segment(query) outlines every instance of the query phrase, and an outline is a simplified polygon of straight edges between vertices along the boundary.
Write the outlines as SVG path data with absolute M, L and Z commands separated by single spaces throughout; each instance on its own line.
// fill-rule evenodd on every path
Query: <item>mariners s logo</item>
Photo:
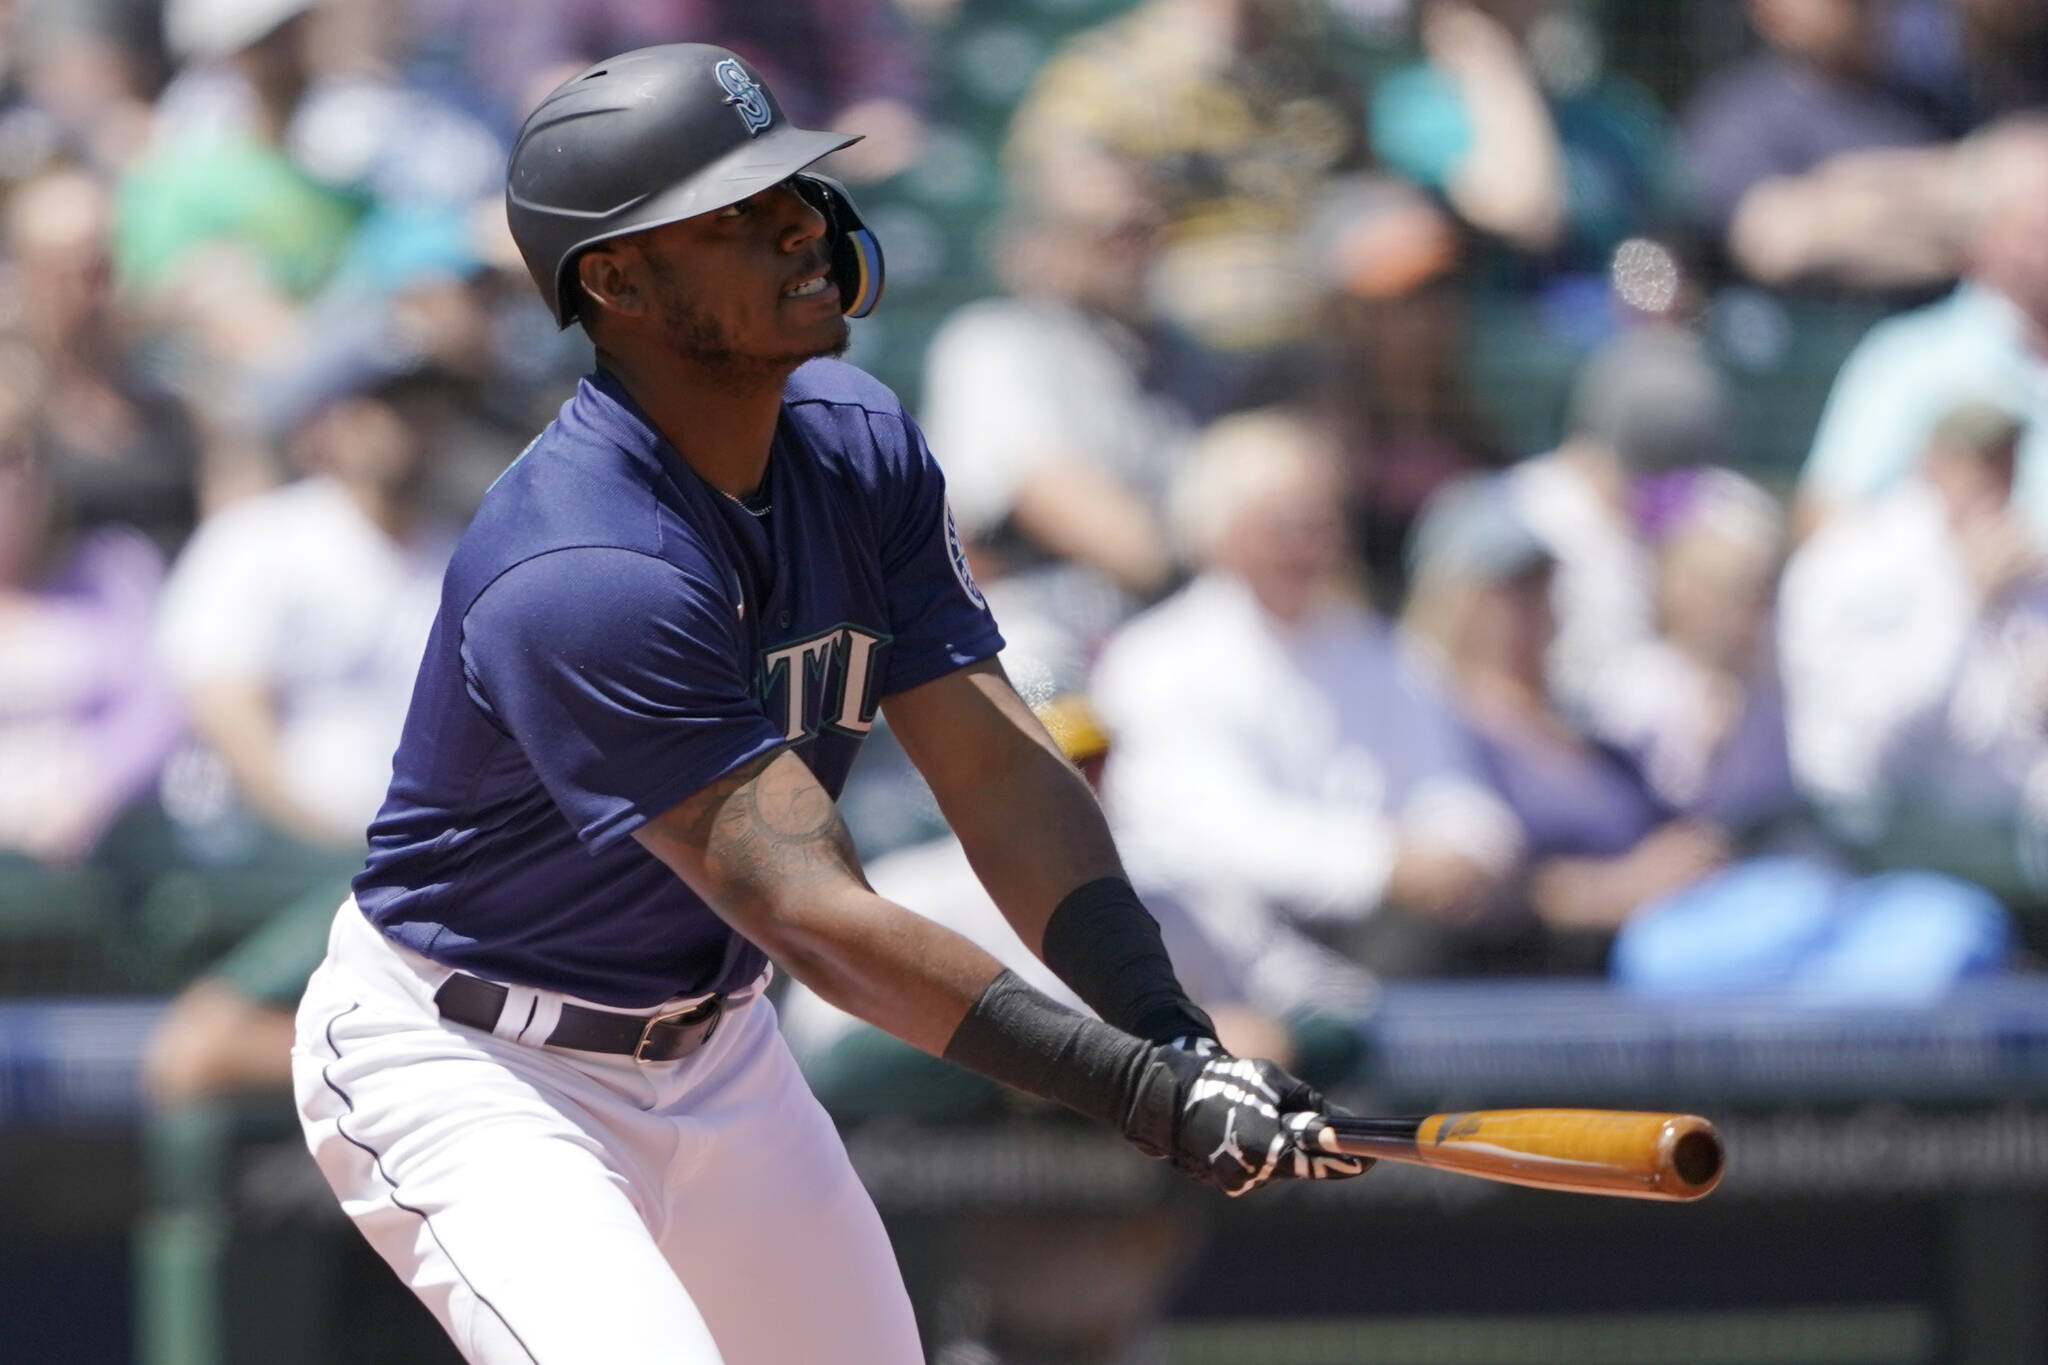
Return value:
M 773 114 L 763 87 L 749 75 L 737 60 L 727 57 L 714 67 L 713 74 L 728 95 L 724 102 L 734 106 L 750 137 L 758 134 L 772 123 Z

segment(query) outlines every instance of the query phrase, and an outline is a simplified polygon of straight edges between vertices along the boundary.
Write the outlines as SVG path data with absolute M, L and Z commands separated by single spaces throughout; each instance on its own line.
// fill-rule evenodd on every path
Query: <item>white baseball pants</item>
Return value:
M 796 1365 L 801 1362 L 920 1365 L 924 1358 L 891 1246 L 829 1120 L 802 1080 L 764 998 L 733 1010 L 698 1052 L 668 1064 L 539 1047 L 518 1038 L 547 1036 L 565 996 L 515 988 L 495 1035 L 442 1021 L 431 998 L 449 970 L 391 943 L 347 901 L 299 1010 L 293 1067 L 298 1108 L 314 1158 L 358 1228 L 434 1313 L 471 1365 Z

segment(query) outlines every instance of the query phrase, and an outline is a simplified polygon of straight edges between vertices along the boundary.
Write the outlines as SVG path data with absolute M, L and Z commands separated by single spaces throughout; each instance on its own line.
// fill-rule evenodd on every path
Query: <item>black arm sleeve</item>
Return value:
M 959 1025 L 944 1052 L 945 1059 L 1011 1087 L 1063 1105 L 1107 1125 L 1155 1156 L 1172 1153 L 1180 1083 L 1165 1050 L 1059 1005 L 1006 969 L 993 978 Z
M 1214 1023 L 1188 999 L 1176 976 L 1157 923 L 1124 878 L 1104 877 L 1083 885 L 1064 898 L 1045 924 L 1041 955 L 1048 967 L 1107 1022 L 1154 1043 L 1168 1043 L 1184 1037 L 1216 1038 Z

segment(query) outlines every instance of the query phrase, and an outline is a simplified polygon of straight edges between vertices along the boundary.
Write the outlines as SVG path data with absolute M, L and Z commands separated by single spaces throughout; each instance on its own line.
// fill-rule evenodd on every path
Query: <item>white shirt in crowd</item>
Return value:
M 1115 743 L 1104 776 L 1104 803 L 1133 880 L 1180 903 L 1227 959 L 1243 963 L 1242 991 L 1249 1004 L 1278 1013 L 1309 1004 L 1341 1009 L 1372 989 L 1360 969 L 1315 941 L 1308 928 L 1361 921 L 1379 906 L 1402 838 L 1428 842 L 1501 869 L 1513 862 L 1521 836 L 1513 816 L 1476 777 L 1460 725 L 1390 629 L 1362 606 L 1333 602 L 1292 627 L 1269 616 L 1239 580 L 1214 570 L 1132 621 L 1109 642 L 1091 690 Z
M 1648 552 L 1570 462 L 1553 454 L 1529 458 L 1508 471 L 1505 478 L 1518 512 L 1556 562 L 1551 598 L 1558 628 L 1547 663 L 1550 687 L 1563 704 L 1582 716 L 1588 711 L 1603 669 L 1630 649 L 1653 638 L 1653 562 Z
M 2015 502 L 2044 540 L 2048 540 L 2048 358 L 2036 345 L 2032 325 L 2013 301 L 1983 285 L 1966 280 L 1947 298 L 1888 319 L 1873 327 L 1844 361 L 1823 409 L 1812 448 L 1800 475 L 1801 491 L 1833 504 L 1850 504 L 1880 496 L 1910 477 L 1933 429 L 1947 412 L 1967 401 L 1990 402 L 2027 420 L 2018 452 Z
M 1176 403 L 1143 389 L 1135 339 L 1119 335 L 1116 325 L 1069 304 L 1043 299 L 994 299 L 968 305 L 943 324 L 927 349 L 922 424 L 946 475 L 949 501 L 964 535 L 985 537 L 1006 518 L 1027 475 L 1054 459 L 1094 464 L 1124 482 L 1155 509 L 1162 506 L 1166 481 L 1192 439 L 1192 426 Z
M 316 475 L 234 504 L 203 522 L 174 567 L 162 598 L 158 630 L 159 650 L 181 691 L 223 681 L 254 681 L 267 685 L 276 703 L 282 771 L 296 802 L 340 826 L 366 824 L 381 805 L 391 774 L 391 763 L 455 541 L 454 528 L 431 528 L 401 546 L 367 518 L 343 485 Z
M 2012 592 L 1982 609 L 1954 542 L 1942 500 L 1931 487 L 1914 478 L 1892 492 L 1830 520 L 1790 561 L 1781 590 L 1779 630 L 1792 764 L 1803 789 L 1859 834 L 1878 834 L 1888 801 L 1901 793 L 1994 817 L 2012 818 L 2048 756 L 2042 733 L 2044 689 L 2048 689 L 2048 581 Z

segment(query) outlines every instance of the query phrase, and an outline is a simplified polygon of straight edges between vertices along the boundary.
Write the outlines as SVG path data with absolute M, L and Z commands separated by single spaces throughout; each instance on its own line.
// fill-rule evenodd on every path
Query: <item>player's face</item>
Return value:
M 649 321 L 664 348 L 691 361 L 723 369 L 786 369 L 814 357 L 843 352 L 849 336 L 838 291 L 829 274 L 829 248 L 824 217 L 785 182 L 727 207 L 649 231 L 640 241 L 653 307 Z

